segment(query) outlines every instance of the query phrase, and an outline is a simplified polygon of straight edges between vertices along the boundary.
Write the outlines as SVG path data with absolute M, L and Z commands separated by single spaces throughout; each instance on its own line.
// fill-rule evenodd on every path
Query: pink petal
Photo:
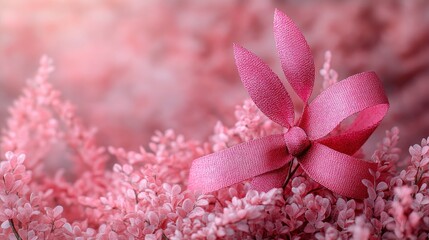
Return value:
M 189 199 L 185 199 L 182 205 L 183 210 L 185 210 L 187 212 L 193 211 L 192 210 L 194 206 L 193 202 Z
M 193 209 L 191 213 L 189 214 L 189 218 L 192 218 L 201 216 L 206 212 L 200 207 L 195 207 L 197 208 Z
M 153 225 L 157 226 L 159 223 L 159 216 L 155 213 L 152 211 L 148 213 L 148 218 L 151 225 Z
M 15 182 L 15 180 L 14 175 L 10 173 L 6 173 L 3 177 L 4 179 L 5 187 L 6 191 L 10 192 Z
M 4 221 L 1 225 L 1 228 L 4 229 L 8 229 L 10 227 L 9 220 Z
M 422 167 L 426 166 L 429 162 L 429 157 L 426 157 L 421 160 L 420 165 Z
M 61 206 L 56 206 L 53 210 L 53 217 L 56 218 L 61 215 L 61 214 L 63 211 L 63 207 Z
M 383 191 L 387 189 L 388 187 L 388 186 L 385 182 L 381 182 L 377 185 L 376 190 L 379 191 Z

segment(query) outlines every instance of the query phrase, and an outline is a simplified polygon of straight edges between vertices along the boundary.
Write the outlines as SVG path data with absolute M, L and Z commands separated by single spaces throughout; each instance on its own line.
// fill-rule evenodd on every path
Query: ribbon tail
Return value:
M 362 182 L 363 179 L 371 180 L 373 178 L 369 171 L 370 169 L 374 171 L 377 169 L 377 164 L 358 159 L 345 154 L 341 153 L 321 144 L 314 142 L 312 146 L 299 160 L 299 162 L 304 171 L 314 180 L 325 187 L 338 194 L 348 197 L 362 199 L 367 197 L 367 189 Z
M 204 156 L 195 160 L 192 164 L 190 171 L 188 189 L 198 191 L 205 193 L 215 191 L 254 177 L 283 167 L 289 159 L 283 136 L 283 134 L 277 134 L 264 137 L 254 140 L 236 145 L 232 147 L 218 152 Z
M 287 163 L 286 165 L 280 168 L 261 175 L 254 177 L 251 182 L 251 188 L 258 191 L 263 192 L 267 192 L 273 188 L 278 188 L 282 187 L 283 183 L 284 183 L 288 173 L 287 168 L 288 168 Z M 293 159 L 293 156 L 289 155 L 289 157 L 287 161 L 288 162 Z

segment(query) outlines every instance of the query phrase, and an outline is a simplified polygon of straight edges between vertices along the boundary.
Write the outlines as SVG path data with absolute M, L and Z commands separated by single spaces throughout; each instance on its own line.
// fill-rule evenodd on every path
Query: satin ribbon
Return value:
M 293 158 L 297 159 L 300 166 L 312 179 L 335 193 L 352 198 L 364 198 L 368 195 L 366 188 L 362 183 L 362 179 L 372 179 L 369 170 L 376 170 L 377 164 L 356 158 L 352 156 L 366 141 L 376 128 L 387 112 L 389 104 L 381 83 L 376 74 L 372 72 L 366 72 L 354 75 L 331 86 L 314 99 L 311 103 L 308 103 L 314 84 L 315 68 L 310 48 L 301 32 L 291 19 L 277 9 L 274 18 L 274 34 L 283 72 L 292 87 L 305 104 L 301 119 L 295 124 L 294 108 L 290 97 L 278 76 L 260 58 L 238 45 L 234 45 L 236 64 L 243 84 L 253 101 L 266 116 L 286 129 L 284 134 L 271 135 L 237 145 L 230 148 L 204 156 L 195 160 L 191 166 L 189 180 L 189 189 L 205 193 L 217 190 L 248 179 L 252 179 L 252 187 L 261 191 L 267 191 L 284 183 L 287 173 L 287 165 Z M 349 127 L 339 135 L 329 134 L 344 120 L 356 113 L 357 117 Z

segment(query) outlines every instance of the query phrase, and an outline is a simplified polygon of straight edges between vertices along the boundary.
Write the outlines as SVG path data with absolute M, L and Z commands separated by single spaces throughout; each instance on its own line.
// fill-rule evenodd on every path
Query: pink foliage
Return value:
M 29 81 L 21 96 L 10 109 L 10 117 L 1 137 L 1 150 L 5 156 L 0 163 L 0 238 L 9 239 L 221 239 L 306 239 L 310 238 L 321 239 L 427 239 L 429 230 L 429 191 L 427 182 L 429 177 L 429 138 L 409 148 L 410 156 L 402 167 L 397 146 L 399 137 L 398 127 L 388 131 L 371 158 L 378 164 L 377 171 L 371 173 L 373 179 L 363 181 L 368 190 L 368 198 L 361 200 L 350 199 L 335 194 L 310 179 L 302 169 L 298 168 L 284 189 L 275 188 L 267 192 L 252 191 L 248 181 L 205 195 L 186 190 L 190 164 L 194 159 L 211 152 L 218 151 L 241 142 L 280 132 L 281 128 L 263 115 L 249 99 L 235 109 L 236 124 L 230 127 L 218 121 L 208 141 L 202 142 L 187 139 L 171 130 L 155 133 L 147 150 L 142 146 L 138 152 L 112 147 L 99 147 L 95 138 L 96 131 L 83 125 L 72 105 L 64 100 L 47 79 L 53 69 L 50 59 L 43 57 L 37 75 Z M 330 57 L 328 54 L 322 72 L 324 79 L 323 87 L 336 82 L 336 72 L 330 67 Z

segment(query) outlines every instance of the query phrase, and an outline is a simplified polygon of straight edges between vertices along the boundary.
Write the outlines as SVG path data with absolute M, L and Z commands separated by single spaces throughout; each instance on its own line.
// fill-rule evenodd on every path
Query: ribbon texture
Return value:
M 244 48 L 234 44 L 234 52 L 237 68 L 244 86 L 254 102 L 267 117 L 285 128 L 285 133 L 264 137 L 237 145 L 225 150 L 207 155 L 195 160 L 190 170 L 189 188 L 203 192 L 211 192 L 253 177 L 252 187 L 258 190 L 265 191 L 282 186 L 287 174 L 287 165 L 293 158 L 297 159 L 300 166 L 312 179 L 334 192 L 351 198 L 364 198 L 367 194 L 366 187 L 362 184 L 362 180 L 371 178 L 369 170 L 376 170 L 377 165 L 351 156 L 366 142 L 387 112 L 389 104 L 380 81 L 374 72 L 366 72 L 354 75 L 331 86 L 314 99 L 311 103 L 308 103 L 314 84 L 315 68 L 310 48 L 301 32 L 291 19 L 277 9 L 274 18 L 274 34 L 282 68 L 287 80 L 300 98 L 304 101 L 305 105 L 301 119 L 295 124 L 294 108 L 290 97 L 279 77 L 258 57 Z M 356 118 L 349 128 L 338 135 L 332 135 L 331 132 L 345 119 L 357 113 Z

